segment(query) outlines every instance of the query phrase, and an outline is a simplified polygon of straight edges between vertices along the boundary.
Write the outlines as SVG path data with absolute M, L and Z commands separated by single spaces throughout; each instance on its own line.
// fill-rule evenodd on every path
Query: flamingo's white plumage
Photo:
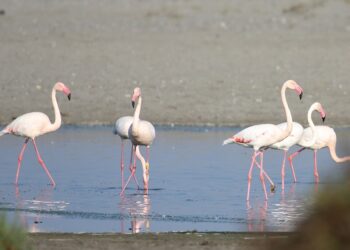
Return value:
M 224 144 L 235 143 L 244 146 L 248 147 L 252 147 L 254 151 L 250 168 L 248 174 L 248 179 L 247 200 L 249 200 L 251 180 L 252 176 L 252 171 L 253 167 L 256 162 L 256 157 L 260 154 L 260 164 L 261 165 L 257 164 L 260 169 L 260 178 L 264 190 L 265 198 L 267 200 L 267 195 L 264 178 L 263 161 L 263 150 L 267 148 L 270 145 L 283 140 L 291 134 L 292 128 L 292 118 L 290 110 L 287 103 L 285 93 L 287 88 L 291 89 L 296 91 L 300 98 L 302 97 L 303 90 L 296 82 L 292 80 L 287 80 L 283 85 L 281 91 L 281 96 L 283 105 L 286 115 L 287 123 L 287 127 L 283 129 L 273 124 L 265 124 L 255 125 L 247 128 L 234 135 L 233 137 L 229 138 L 222 143 Z
M 71 97 L 71 93 L 70 89 L 61 82 L 57 82 L 53 87 L 51 95 L 53 107 L 54 109 L 55 119 L 54 123 L 51 123 L 50 120 L 46 114 L 39 112 L 35 112 L 27 113 L 18 117 L 9 124 L 0 132 L 0 136 L 6 134 L 13 134 L 13 135 L 25 137 L 25 141 L 21 151 L 18 158 L 18 165 L 16 175 L 15 184 L 18 184 L 18 180 L 20 171 L 22 158 L 28 142 L 30 138 L 31 139 L 35 148 L 38 160 L 48 176 L 50 180 L 52 185 L 55 186 L 55 182 L 41 157 L 36 144 L 35 138 L 46 133 L 56 131 L 61 125 L 61 116 L 56 97 L 56 91 L 63 92 L 66 96 L 67 94 L 69 101 Z
M 132 97 L 132 106 L 134 107 L 136 101 L 137 103 L 134 113 L 133 120 L 132 124 L 129 129 L 129 137 L 133 145 L 134 159 L 134 164 L 133 168 L 132 173 L 126 183 L 122 192 L 122 194 L 128 183 L 132 175 L 134 175 L 136 168 L 136 161 L 135 157 L 137 157 L 141 162 L 143 170 L 143 176 L 144 188 L 147 192 L 148 188 L 149 178 L 149 150 L 150 146 L 155 138 L 156 135 L 154 126 L 150 122 L 140 119 L 140 115 L 142 103 L 141 89 L 137 87 L 134 89 Z M 139 146 L 146 146 L 147 154 L 146 161 L 143 157 L 139 149 Z
M 289 160 L 291 164 L 294 157 L 295 157 L 302 151 L 306 149 L 310 149 L 314 151 L 314 171 L 315 181 L 319 183 L 319 176 L 317 166 L 317 151 L 323 148 L 328 147 L 332 158 L 335 162 L 340 163 L 350 161 L 350 156 L 339 157 L 336 152 L 336 147 L 337 137 L 334 129 L 328 126 L 316 126 L 313 128 L 311 127 L 305 128 L 301 139 L 298 143 L 302 148 L 297 151 L 289 156 Z
M 303 128 L 299 123 L 293 122 L 293 128 L 291 133 L 288 137 L 281 141 L 271 145 L 268 147 L 270 148 L 284 151 L 284 156 L 282 164 L 281 172 L 282 182 L 282 190 L 284 190 L 285 165 L 285 163 L 287 156 L 287 152 L 289 148 L 298 143 L 302 137 L 304 129 Z M 309 126 L 314 127 L 311 117 L 312 112 L 316 110 L 320 113 L 324 121 L 325 117 L 325 113 L 321 105 L 322 104 L 316 102 L 316 103 L 312 104 L 309 109 L 308 112 L 308 118 Z M 296 177 L 294 168 L 292 164 L 290 164 L 294 180 L 295 183 L 296 181 Z M 285 123 L 281 123 L 277 125 L 283 129 L 288 125 Z

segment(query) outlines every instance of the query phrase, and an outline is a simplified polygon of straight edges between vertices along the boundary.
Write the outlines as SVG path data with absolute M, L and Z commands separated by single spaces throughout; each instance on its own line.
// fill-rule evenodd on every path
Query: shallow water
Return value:
M 0 210 L 5 211 L 10 219 L 17 218 L 30 232 L 162 232 L 191 230 L 204 231 L 291 231 L 299 220 L 305 217 L 313 200 L 314 194 L 327 185 L 336 185 L 346 165 L 342 164 L 337 165 L 331 159 L 327 149 L 320 150 L 318 154 L 320 181 L 318 185 L 314 184 L 312 151 L 305 151 L 294 161 L 298 182 L 293 184 L 290 169 L 286 165 L 286 190 L 281 192 L 280 166 L 282 159 L 282 151 L 269 151 L 265 153 L 264 164 L 266 170 L 277 186 L 276 193 L 269 193 L 269 199 L 265 203 L 257 169 L 254 169 L 250 203 L 246 202 L 247 175 L 251 158 L 251 149 L 233 145 L 222 146 L 222 141 L 239 130 L 235 128 L 219 128 L 157 127 L 157 137 L 151 149 L 150 182 L 150 192 L 145 196 L 142 190 L 138 190 L 132 181 L 124 196 L 120 196 L 120 138 L 112 134 L 112 127 L 75 127 L 67 126 L 54 133 L 38 138 L 37 143 L 42 156 L 57 184 L 55 188 L 48 185 L 49 181 L 36 159 L 35 153 L 31 143 L 25 153 L 18 187 L 13 184 L 17 165 L 17 157 L 23 142 L 22 138 L 7 136 L 0 137 L 0 154 L 1 158 L 0 179 Z M 346 129 L 336 130 L 339 139 L 337 151 L 340 156 L 346 154 L 346 143 L 350 138 L 350 131 Z M 140 164 L 136 172 L 139 181 L 142 185 Z M 130 145 L 126 144 L 126 163 L 130 154 Z

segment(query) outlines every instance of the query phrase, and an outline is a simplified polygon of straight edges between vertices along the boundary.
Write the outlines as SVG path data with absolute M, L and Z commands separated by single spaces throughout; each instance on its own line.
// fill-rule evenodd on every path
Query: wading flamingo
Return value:
M 31 139 L 35 149 L 38 161 L 48 176 L 50 180 L 52 185 L 55 186 L 55 182 L 41 157 L 36 144 L 35 138 L 46 133 L 56 131 L 61 125 L 61 116 L 57 102 L 56 97 L 56 91 L 62 92 L 68 97 L 69 101 L 71 97 L 71 92 L 69 88 L 62 83 L 58 81 L 54 86 L 52 90 L 52 102 L 54 110 L 55 118 L 54 123 L 51 123 L 47 115 L 43 113 L 39 112 L 35 112 L 27 113 L 18 117 L 14 120 L 8 125 L 0 132 L 0 136 L 7 134 L 13 134 L 13 135 L 25 137 L 25 141 L 21 151 L 18 158 L 18 163 L 15 182 L 17 186 L 20 171 L 22 158 L 28 142 Z
M 124 186 L 124 146 L 125 140 L 129 140 L 129 130 L 131 125 L 133 121 L 133 117 L 131 116 L 123 116 L 116 121 L 115 126 L 114 133 L 118 135 L 121 139 L 121 160 L 120 164 L 121 172 L 121 187 L 123 190 Z M 132 158 L 133 150 L 131 147 L 130 171 L 132 172 Z M 139 189 L 139 185 L 135 176 L 134 174 L 133 177 L 138 189 Z
M 330 154 L 332 158 L 335 162 L 340 163 L 350 161 L 350 156 L 342 157 L 338 157 L 336 153 L 336 142 L 337 138 L 334 129 L 328 126 L 317 126 L 311 127 L 311 126 L 305 129 L 304 129 L 302 137 L 298 143 L 302 148 L 297 151 L 289 156 L 288 159 L 291 165 L 293 165 L 292 161 L 294 157 L 295 157 L 301 152 L 306 149 L 310 149 L 314 151 L 314 170 L 315 182 L 318 183 L 319 181 L 319 176 L 317 166 L 317 150 L 327 147 L 329 148 Z
M 288 137 L 281 141 L 271 145 L 268 147 L 270 148 L 284 151 L 284 156 L 282 164 L 281 172 L 282 182 L 282 190 L 284 190 L 285 165 L 285 162 L 287 157 L 287 153 L 288 149 L 299 142 L 302 136 L 304 130 L 302 126 L 299 123 L 293 122 L 293 128 L 291 133 Z M 323 121 L 325 120 L 325 113 L 320 103 L 316 102 L 316 103 L 312 104 L 309 109 L 308 112 L 308 122 L 310 127 L 314 127 L 314 125 L 311 116 L 313 111 L 315 111 L 315 110 L 319 112 Z M 296 181 L 296 177 L 293 165 L 291 163 L 290 165 L 294 180 L 295 183 Z M 281 124 L 276 125 L 282 129 L 286 129 L 287 123 L 281 123 Z
M 140 120 L 139 115 L 140 117 L 141 108 L 142 104 L 141 89 L 137 87 L 134 89 L 132 97 L 132 106 L 134 107 L 137 100 L 137 104 L 135 109 L 133 118 L 133 122 L 129 130 L 129 137 L 133 145 L 133 158 L 134 160 L 133 165 L 132 172 L 127 181 L 123 189 L 122 190 L 121 194 L 123 193 L 131 178 L 135 174 L 136 168 L 136 161 L 135 156 L 140 160 L 142 165 L 143 171 L 143 176 L 144 188 L 146 192 L 148 191 L 149 173 L 149 150 L 150 146 L 155 138 L 155 129 L 153 125 L 149 122 L 144 120 Z M 147 155 L 146 162 L 139 150 L 139 146 L 146 146 Z
M 236 134 L 232 137 L 227 139 L 223 142 L 223 145 L 234 143 L 247 147 L 252 147 L 254 151 L 252 158 L 251 165 L 248 174 L 247 200 L 249 200 L 253 166 L 256 164 L 260 169 L 260 178 L 264 192 L 266 201 L 267 199 L 267 195 L 264 177 L 263 162 L 263 150 L 267 148 L 271 144 L 281 141 L 287 137 L 291 133 L 292 129 L 292 118 L 290 110 L 287 102 L 285 93 L 287 88 L 295 90 L 301 99 L 303 92 L 302 88 L 293 80 L 287 80 L 283 85 L 281 91 L 281 97 L 283 106 L 286 114 L 287 126 L 285 129 L 282 129 L 276 125 L 272 124 L 263 124 L 251 126 L 243 130 Z M 260 154 L 260 165 L 256 161 L 256 157 Z

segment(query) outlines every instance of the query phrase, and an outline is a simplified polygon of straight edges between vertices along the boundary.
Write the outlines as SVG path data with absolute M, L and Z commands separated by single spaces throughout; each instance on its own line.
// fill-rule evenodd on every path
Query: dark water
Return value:
M 22 138 L 7 136 L 0 137 L 0 208 L 11 219 L 16 217 L 29 231 L 60 232 L 160 232 L 194 230 L 203 231 L 292 231 L 297 222 L 307 214 L 315 193 L 327 185 L 336 185 L 339 177 L 346 165 L 333 163 L 327 149 L 318 152 L 320 181 L 318 185 L 314 184 L 312 151 L 305 151 L 294 161 L 298 182 L 292 184 L 292 177 L 288 164 L 286 168 L 286 191 L 281 193 L 280 169 L 283 152 L 269 150 L 265 155 L 264 161 L 266 170 L 277 185 L 276 193 L 269 193 L 269 200 L 265 203 L 257 169 L 254 170 L 250 202 L 246 203 L 247 176 L 252 150 L 235 145 L 222 146 L 222 141 L 239 130 L 233 128 L 214 129 L 177 127 L 173 128 L 158 127 L 156 140 L 151 150 L 150 181 L 150 193 L 146 195 L 131 182 L 124 196 L 120 197 L 120 142 L 119 137 L 112 134 L 112 127 L 63 127 L 57 132 L 38 138 L 37 143 L 40 151 L 57 184 L 54 189 L 48 185 L 49 180 L 37 162 L 31 143 L 25 153 L 18 188 L 13 184 L 17 165 L 17 157 L 23 142 Z M 349 140 L 350 134 L 348 129 L 341 129 L 336 131 L 339 139 L 338 146 L 339 155 L 347 154 L 345 145 Z M 138 164 L 138 179 L 141 184 L 141 169 Z M 129 144 L 127 144 L 126 160 L 129 160 Z

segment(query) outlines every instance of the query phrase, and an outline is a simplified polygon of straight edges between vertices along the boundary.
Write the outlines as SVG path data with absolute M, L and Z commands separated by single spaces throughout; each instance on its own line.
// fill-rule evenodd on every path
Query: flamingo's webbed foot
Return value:
M 276 186 L 271 184 L 270 187 L 271 192 L 274 193 L 276 190 Z

